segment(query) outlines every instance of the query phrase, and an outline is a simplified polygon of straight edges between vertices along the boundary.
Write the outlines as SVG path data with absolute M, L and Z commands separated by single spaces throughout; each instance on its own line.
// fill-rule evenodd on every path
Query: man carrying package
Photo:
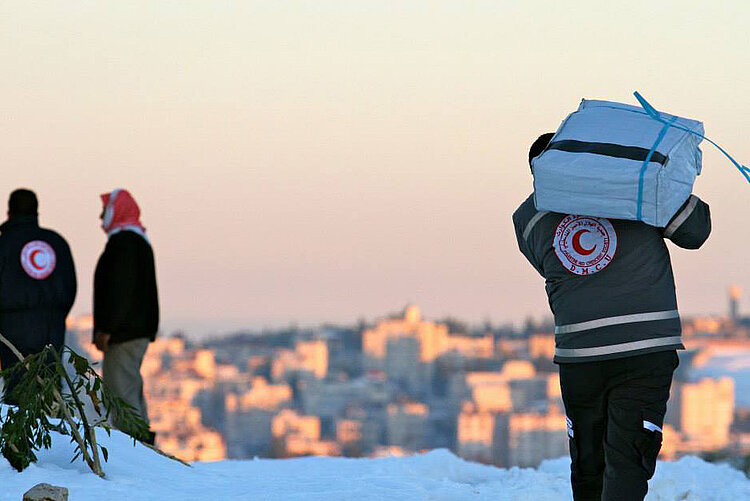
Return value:
M 653 226 L 640 221 L 568 214 L 537 209 L 533 193 L 514 213 L 513 220 L 520 250 L 545 280 L 549 303 L 555 319 L 555 363 L 559 364 L 562 395 L 566 411 L 570 449 L 572 490 L 576 500 L 642 500 L 648 491 L 647 481 L 653 476 L 662 439 L 662 428 L 673 373 L 679 362 L 676 350 L 683 349 L 672 268 L 665 238 L 684 248 L 697 249 L 706 241 L 711 229 L 709 206 L 691 194 L 664 227 Z M 548 149 L 555 133 L 538 137 L 529 150 L 529 163 Z M 591 190 L 602 194 L 602 187 L 594 183 Z M 579 144 L 567 143 L 567 149 L 581 148 Z

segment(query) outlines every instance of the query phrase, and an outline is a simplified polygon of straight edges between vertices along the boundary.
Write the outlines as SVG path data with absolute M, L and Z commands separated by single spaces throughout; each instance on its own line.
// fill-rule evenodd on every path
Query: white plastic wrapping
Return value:
M 536 208 L 541 210 L 619 219 L 638 220 L 657 227 L 664 227 L 690 195 L 696 177 L 701 172 L 702 156 L 699 145 L 702 140 L 703 126 L 701 122 L 662 113 L 661 118 L 680 127 L 670 127 L 652 117 L 639 107 L 607 101 L 583 100 L 578 110 L 567 117 L 560 126 L 547 149 L 532 161 Z

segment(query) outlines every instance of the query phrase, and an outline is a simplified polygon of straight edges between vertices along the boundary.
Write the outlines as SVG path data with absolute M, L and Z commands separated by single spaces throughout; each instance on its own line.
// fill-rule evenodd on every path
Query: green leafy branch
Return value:
M 41 352 L 25 357 L 0 333 L 0 341 L 10 348 L 20 362 L 0 372 L 0 377 L 17 382 L 9 395 L 18 407 L 8 407 L 5 413 L 0 416 L 0 452 L 16 470 L 22 471 L 31 463 L 37 461 L 36 452 L 43 448 L 47 449 L 51 447 L 50 431 L 55 431 L 71 437 L 71 442 L 75 444 L 74 461 L 80 457 L 96 475 L 104 478 L 99 452 L 107 462 L 109 454 L 106 448 L 97 443 L 95 429 L 100 426 L 110 435 L 112 419 L 117 422 L 120 430 L 137 439 L 145 439 L 148 433 L 148 425 L 137 413 L 133 407 L 112 393 L 90 365 L 87 359 L 65 345 L 60 352 L 49 344 Z M 88 398 L 96 414 L 94 421 L 90 421 L 86 414 L 82 397 Z M 67 357 L 68 363 L 74 368 L 74 374 L 68 375 L 62 357 Z M 59 420 L 56 425 L 50 420 Z

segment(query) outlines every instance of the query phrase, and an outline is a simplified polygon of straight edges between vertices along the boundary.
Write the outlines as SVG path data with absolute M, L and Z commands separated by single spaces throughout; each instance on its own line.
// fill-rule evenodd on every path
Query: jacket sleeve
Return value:
M 516 211 L 513 216 L 513 221 L 517 242 L 519 249 L 529 262 L 543 278 L 545 277 L 541 261 L 532 251 L 529 240 L 531 229 L 538 218 L 534 216 L 531 221 L 524 221 L 520 214 L 520 211 Z
M 695 195 L 691 195 L 666 226 L 663 233 L 664 237 L 669 239 L 680 247 L 687 249 L 696 249 L 700 248 L 710 235 L 711 229 L 711 219 L 709 206 Z
M 63 256 L 62 263 L 64 267 L 63 272 L 64 272 L 63 281 L 64 290 L 63 299 L 63 306 L 68 314 L 73 305 L 77 294 L 77 281 L 74 262 L 70 249 L 67 243 L 63 241 L 62 249 L 63 251 Z

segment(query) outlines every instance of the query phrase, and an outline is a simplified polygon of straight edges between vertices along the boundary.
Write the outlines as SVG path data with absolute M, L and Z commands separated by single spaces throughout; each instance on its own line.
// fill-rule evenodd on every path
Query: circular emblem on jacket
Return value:
M 22 249 L 20 258 L 22 267 L 27 274 L 32 278 L 39 280 L 46 279 L 54 271 L 56 264 L 56 255 L 54 249 L 46 242 L 39 240 L 34 240 L 26 244 Z
M 568 215 L 558 225 L 555 234 L 553 243 L 556 255 L 565 268 L 572 273 L 579 275 L 588 275 L 596 273 L 607 267 L 614 259 L 617 247 L 617 233 L 608 219 L 585 216 Z

